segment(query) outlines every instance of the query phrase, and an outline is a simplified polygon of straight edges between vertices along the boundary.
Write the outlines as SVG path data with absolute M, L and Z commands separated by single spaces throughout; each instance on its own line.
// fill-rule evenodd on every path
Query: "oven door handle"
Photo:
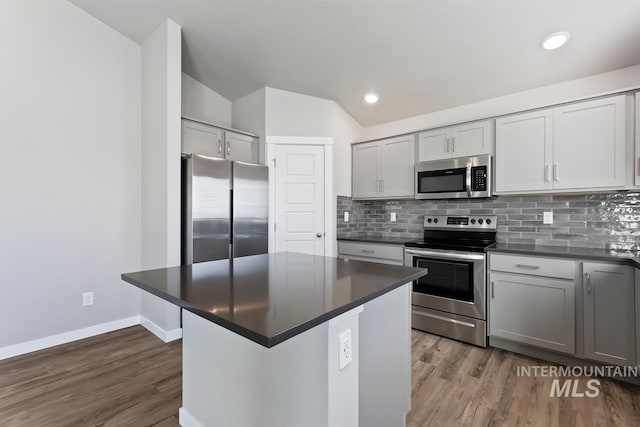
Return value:
M 471 174 L 472 172 L 472 167 L 471 163 L 468 163 L 466 169 L 466 188 L 467 196 L 471 198 L 472 182 L 472 178 Z
M 405 249 L 405 254 L 413 255 L 443 259 L 448 260 L 454 260 L 477 261 L 483 261 L 485 258 L 484 254 L 466 254 L 451 252 L 443 253 L 445 252 L 432 251 L 424 250 L 416 251 L 418 250 Z

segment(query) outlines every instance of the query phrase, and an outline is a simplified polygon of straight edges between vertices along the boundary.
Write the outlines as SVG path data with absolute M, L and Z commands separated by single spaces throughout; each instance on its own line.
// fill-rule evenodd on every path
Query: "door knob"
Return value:
M 323 237 L 323 233 L 318 233 L 315 235 L 319 238 Z

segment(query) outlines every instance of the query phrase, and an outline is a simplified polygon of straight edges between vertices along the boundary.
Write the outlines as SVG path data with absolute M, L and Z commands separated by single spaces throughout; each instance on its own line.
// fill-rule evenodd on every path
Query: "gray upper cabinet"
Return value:
M 527 191 L 547 191 L 553 188 L 551 176 L 553 125 L 553 113 L 551 109 L 537 111 L 500 118 L 496 120 L 496 191 L 508 192 Z
M 205 155 L 211 157 L 224 158 L 223 143 L 223 130 L 219 128 L 189 120 L 182 119 L 182 152 L 191 154 L 195 153 Z
M 640 92 L 635 93 L 635 158 L 634 166 L 635 170 L 635 185 L 640 187 Z
M 605 187 L 621 187 L 625 185 L 625 96 L 623 95 L 554 108 L 553 176 L 555 189 L 575 189 Z
M 583 265 L 584 330 L 584 354 L 586 358 L 610 364 L 621 365 L 634 365 L 636 361 L 636 336 L 635 323 L 634 272 L 632 267 L 613 264 L 595 263 L 585 263 Z
M 491 270 L 489 276 L 489 335 L 521 343 L 569 354 L 575 354 L 575 262 L 542 258 L 490 254 Z
M 487 154 L 493 154 L 494 138 L 494 128 L 492 120 L 483 120 L 485 121 L 474 122 L 451 127 L 436 129 L 418 133 L 418 161 L 426 161 Z
M 626 95 L 620 95 L 499 118 L 496 122 L 496 193 L 515 193 L 582 190 L 587 189 L 620 188 L 625 187 L 625 152 L 626 140 L 625 115 Z
M 225 139 L 225 158 L 229 160 L 233 160 L 256 164 L 258 161 L 258 139 L 249 135 L 229 131 L 225 131 L 224 141 Z
M 412 134 L 376 141 L 356 144 L 352 144 L 352 195 L 354 199 L 378 199 L 401 198 L 412 198 L 414 194 L 415 137 L 416 135 Z
M 187 119 L 182 119 L 182 153 L 196 153 L 212 157 L 223 158 L 257 164 L 258 162 L 258 138 L 245 134 L 222 129 L 214 126 Z

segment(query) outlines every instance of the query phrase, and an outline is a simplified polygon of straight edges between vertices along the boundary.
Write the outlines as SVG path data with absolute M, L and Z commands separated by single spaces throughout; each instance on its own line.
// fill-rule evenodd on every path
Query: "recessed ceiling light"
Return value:
M 365 94 L 364 98 L 365 102 L 369 103 L 370 104 L 374 104 L 379 101 L 379 96 L 375 93 L 372 92 Z
M 553 50 L 558 48 L 564 45 L 568 41 L 570 37 L 570 33 L 566 32 L 557 32 L 549 35 L 544 38 L 542 42 L 542 48 L 546 50 Z

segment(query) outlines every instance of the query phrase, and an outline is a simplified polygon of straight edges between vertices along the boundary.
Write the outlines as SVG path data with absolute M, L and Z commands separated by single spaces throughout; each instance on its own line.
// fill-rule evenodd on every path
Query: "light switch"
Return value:
M 391 212 L 390 214 L 390 218 L 391 222 L 395 222 L 396 220 L 396 212 Z
M 547 212 L 544 212 L 543 215 L 543 224 L 553 224 L 553 212 L 551 211 Z
M 344 222 L 349 222 L 349 212 L 347 211 L 345 211 L 343 216 Z

